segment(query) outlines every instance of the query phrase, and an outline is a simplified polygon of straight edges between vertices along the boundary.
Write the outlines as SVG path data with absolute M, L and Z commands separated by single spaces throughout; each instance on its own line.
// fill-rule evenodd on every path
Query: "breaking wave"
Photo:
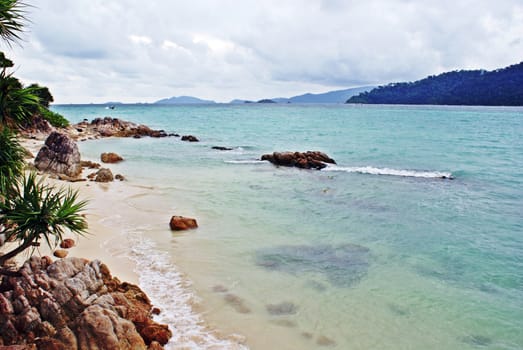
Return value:
M 321 171 L 356 173 L 376 175 L 400 176 L 403 177 L 430 178 L 453 179 L 452 173 L 448 172 L 428 171 L 402 170 L 387 168 L 378 168 L 369 166 L 363 167 L 342 167 L 333 165 L 329 165 Z

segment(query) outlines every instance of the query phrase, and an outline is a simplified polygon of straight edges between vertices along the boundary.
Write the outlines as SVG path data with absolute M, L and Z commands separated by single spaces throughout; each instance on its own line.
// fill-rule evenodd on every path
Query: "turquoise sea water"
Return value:
M 213 329 L 245 335 L 248 348 L 261 349 L 523 349 L 523 108 L 308 105 L 117 106 L 115 110 L 94 105 L 53 107 L 72 121 L 107 116 L 117 117 L 171 132 L 196 135 L 202 142 L 186 143 L 177 138 L 107 139 L 79 143 L 84 157 L 97 159 L 102 151 L 115 151 L 127 159 L 115 169 L 127 176 L 129 184 L 146 186 L 141 194 L 127 197 L 128 204 L 152 218 L 163 217 L 164 223 L 174 214 L 197 217 L 200 229 L 182 234 L 171 234 L 166 226 L 141 220 L 128 232 L 130 242 L 138 236 L 150 239 L 145 246 L 163 259 L 144 267 L 142 284 L 150 284 L 164 310 L 172 303 L 169 289 L 153 288 L 152 284 L 167 283 L 160 277 L 185 279 L 181 288 L 202 300 L 191 308 Z M 258 160 L 264 152 L 321 150 L 337 160 L 337 165 L 318 171 L 279 168 Z M 207 343 L 204 337 L 187 341 L 187 348 L 233 348 L 225 343 Z M 171 263 L 181 275 L 172 276 L 157 264 Z M 215 151 L 212 146 L 232 147 L 233 151 Z M 440 179 L 451 174 L 454 180 Z

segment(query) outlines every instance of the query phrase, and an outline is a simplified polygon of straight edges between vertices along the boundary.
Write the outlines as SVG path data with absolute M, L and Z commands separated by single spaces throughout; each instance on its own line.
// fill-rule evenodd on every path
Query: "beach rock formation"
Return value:
M 114 177 L 110 169 L 106 168 L 102 168 L 97 172 L 95 177 L 94 180 L 96 182 L 110 182 L 114 181 Z
M 80 153 L 76 144 L 71 138 L 64 134 L 57 132 L 52 132 L 47 138 L 44 145 L 37 154 L 35 161 L 36 168 L 42 171 L 65 175 L 69 177 L 78 177 L 81 173 L 82 169 L 80 157 Z
M 98 169 L 102 166 L 100 164 L 95 162 L 89 161 L 81 161 L 81 165 L 83 168 L 94 169 Z
M 324 153 L 317 151 L 309 151 L 304 153 L 300 152 L 275 152 L 271 154 L 266 154 L 262 155 L 261 160 L 265 160 L 270 162 L 276 165 L 281 166 L 296 167 L 306 169 L 317 169 L 319 170 L 325 168 L 327 163 L 332 164 L 337 164 L 334 160 Z
M 192 135 L 185 135 L 181 137 L 182 142 L 183 141 L 194 142 L 199 142 L 199 139 L 196 137 Z
M 184 230 L 193 229 L 198 227 L 196 219 L 180 216 L 172 216 L 171 220 L 170 221 L 170 226 L 171 230 L 177 231 Z
M 120 281 L 111 275 L 106 265 L 97 260 L 93 261 L 77 258 L 66 258 L 52 263 L 50 258 L 32 257 L 17 271 L 2 275 L 0 286 L 0 349 L 63 349 L 92 350 L 97 349 L 132 350 L 162 349 L 172 335 L 167 326 L 154 322 L 151 317 L 152 306 L 149 299 L 137 286 Z
M 107 152 L 109 153 L 102 153 L 101 156 L 101 161 L 104 163 L 117 163 L 124 160 L 123 159 L 120 155 L 112 152 Z
M 157 137 L 157 138 L 171 136 L 163 130 L 156 130 L 152 129 L 147 126 L 134 123 L 116 118 L 107 117 L 103 118 L 97 118 L 89 122 L 85 120 L 80 123 L 73 125 L 69 128 L 70 133 L 76 137 L 85 138 L 96 136 L 107 137 L 115 136 L 116 137 L 132 137 L 139 138 L 144 136 Z
M 75 241 L 73 239 L 67 238 L 60 243 L 60 248 L 65 249 L 69 249 L 75 246 Z

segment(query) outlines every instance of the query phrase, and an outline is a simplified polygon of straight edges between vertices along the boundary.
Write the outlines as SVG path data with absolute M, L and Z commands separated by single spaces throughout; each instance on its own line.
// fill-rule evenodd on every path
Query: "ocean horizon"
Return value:
M 246 339 L 246 347 L 253 349 L 523 349 L 523 164 L 523 107 L 492 107 L 314 104 L 231 104 L 189 105 L 119 104 L 108 110 L 105 104 L 51 106 L 72 122 L 108 116 L 147 125 L 171 133 L 197 136 L 201 142 L 183 142 L 178 138 L 108 138 L 78 142 L 83 158 L 97 160 L 102 152 L 117 152 L 126 160 L 113 166 L 137 190 L 124 197 L 125 205 L 142 213 L 138 218 L 126 217 L 126 227 L 122 232 L 121 253 L 136 261 L 141 286 L 162 310 L 161 321 L 168 323 L 175 334 L 169 348 L 243 348 L 223 334 L 237 334 Z M 323 151 L 337 161 L 320 171 L 278 167 L 259 159 L 263 154 L 279 151 Z M 170 233 L 167 223 L 172 214 L 197 217 L 199 229 L 182 233 Z M 115 213 L 106 220 L 121 223 L 125 213 Z M 213 146 L 228 147 L 227 151 L 214 150 Z

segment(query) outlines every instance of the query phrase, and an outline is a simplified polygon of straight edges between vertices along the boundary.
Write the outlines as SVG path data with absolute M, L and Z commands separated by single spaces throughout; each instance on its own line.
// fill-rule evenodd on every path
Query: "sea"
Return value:
M 109 138 L 79 142 L 83 158 L 97 160 L 101 152 L 115 151 L 126 159 L 112 169 L 123 174 L 132 190 L 122 198 L 133 217 L 125 217 L 125 213 L 109 213 L 105 220 L 121 231 L 120 252 L 136 262 L 141 286 L 162 311 L 157 320 L 168 323 L 174 335 L 167 349 L 402 349 L 523 349 L 523 108 L 437 106 L 247 104 L 217 105 L 117 105 L 113 110 L 100 105 L 58 105 L 51 108 L 73 122 L 109 116 L 144 124 L 171 133 L 196 136 L 200 142 L 184 142 L 178 137 L 154 138 Z M 275 166 L 260 159 L 261 155 L 277 151 L 323 151 L 337 162 L 320 171 Z M 172 233 L 167 224 L 172 214 L 197 218 L 199 229 Z M 231 148 L 217 151 L 214 146 Z

